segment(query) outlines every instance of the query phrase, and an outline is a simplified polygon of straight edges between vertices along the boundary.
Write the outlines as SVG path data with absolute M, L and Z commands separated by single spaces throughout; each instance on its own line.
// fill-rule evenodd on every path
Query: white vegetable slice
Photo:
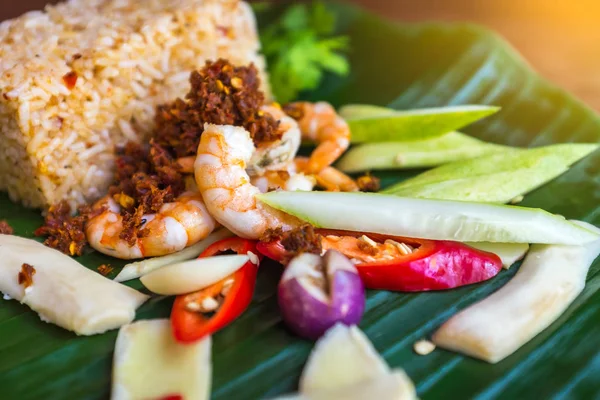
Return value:
M 316 344 L 307 362 L 300 380 L 300 398 L 313 400 L 328 399 L 416 399 L 416 394 L 414 385 L 408 376 L 400 369 L 391 371 L 389 367 L 375 349 L 365 334 L 355 326 L 348 327 L 342 324 L 337 324 L 327 332 Z
M 363 400 L 367 399 L 380 400 L 412 400 L 416 399 L 416 395 L 414 385 L 408 376 L 401 370 L 393 370 L 391 373 L 380 375 L 370 380 L 357 383 L 347 386 L 337 388 L 316 390 L 308 393 L 301 393 L 279 397 L 275 400 L 332 400 L 336 399 L 351 400 Z
M 200 254 L 213 243 L 234 235 L 226 229 L 223 228 L 211 234 L 203 240 L 193 245 L 178 252 L 164 256 L 150 258 L 127 264 L 123 268 L 114 280 L 118 282 L 124 282 L 129 280 L 136 279 L 164 266 L 196 258 Z
M 301 377 L 299 388 L 301 393 L 307 393 L 318 390 L 350 386 L 358 382 L 366 381 L 390 373 L 390 369 L 383 359 L 377 352 L 365 334 L 356 326 L 349 327 L 342 324 L 336 324 L 333 328 L 329 329 L 322 338 L 318 340 L 310 355 Z
M 357 400 L 367 399 L 390 400 L 411 400 L 416 399 L 416 391 L 414 385 L 408 376 L 400 369 L 391 370 L 375 349 L 365 334 L 355 326 L 347 326 L 339 323 L 327 331 L 324 336 L 319 339 L 310 355 L 301 377 L 299 393 L 278 397 L 277 400 L 327 400 L 334 399 Z
M 149 297 L 133 289 L 110 280 L 95 272 L 88 269 L 70 257 L 33 240 L 9 235 L 0 235 L 0 291 L 26 305 L 38 313 L 43 321 L 50 322 L 81 335 L 93 335 L 117 328 L 132 321 L 135 316 L 135 310 L 146 301 Z M 26 290 L 18 282 L 18 275 L 24 262 L 31 265 L 35 268 L 32 285 Z
M 465 242 L 533 243 L 556 244 L 584 244 L 598 239 L 600 235 L 582 227 L 573 224 L 560 217 L 539 209 L 481 203 L 408 198 L 371 193 L 311 192 L 288 192 L 280 191 L 258 195 L 259 199 L 270 206 L 293 215 L 318 227 L 325 228 L 377 233 L 438 240 L 451 240 Z
M 499 256 L 505 269 L 509 269 L 512 265 L 524 257 L 529 249 L 529 245 L 525 243 L 501 243 L 479 242 L 468 242 L 466 244 L 475 248 L 495 254 Z
M 122 327 L 117 338 L 113 362 L 113 382 L 111 400 L 158 399 L 171 395 L 180 395 L 184 399 L 204 400 L 210 398 L 212 369 L 211 362 L 211 340 L 210 336 L 193 344 L 183 345 L 175 341 L 172 334 L 169 320 L 165 319 L 140 321 Z
M 201 258 L 165 266 L 146 275 L 141 278 L 142 284 L 152 292 L 163 295 L 178 295 L 193 292 L 209 286 L 225 278 L 233 273 L 243 266 L 249 259 L 249 255 L 224 255 L 220 256 Z
M 493 363 L 500 361 L 514 352 L 555 321 L 581 292 L 585 285 L 585 280 L 590 266 L 600 252 L 600 239 L 584 246 L 568 246 L 534 245 L 515 276 L 509 283 L 487 298 L 452 317 L 433 336 L 433 340 L 438 346 L 463 353 Z M 589 229 L 600 230 L 588 224 L 584 224 Z

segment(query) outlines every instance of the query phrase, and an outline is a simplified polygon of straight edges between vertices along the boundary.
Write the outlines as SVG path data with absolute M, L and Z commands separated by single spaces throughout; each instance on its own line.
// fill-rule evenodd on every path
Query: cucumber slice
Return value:
M 518 196 L 527 193 L 566 172 L 570 166 L 598 148 L 597 144 L 559 144 L 532 149 L 514 149 L 444 165 L 387 188 L 383 192 L 401 196 L 449 200 L 460 200 L 505 203 Z
M 382 192 L 397 195 L 397 196 L 446 200 L 497 203 L 508 203 L 516 197 L 527 193 L 569 170 L 561 165 L 549 164 L 547 168 L 541 169 L 539 175 L 535 176 L 536 171 L 529 169 L 518 170 L 510 172 L 503 172 L 482 176 L 444 181 L 432 184 L 414 185 L 404 188 L 390 187 Z
M 399 141 L 421 140 L 440 136 L 446 133 L 456 130 L 497 112 L 500 108 L 490 106 L 470 105 L 399 111 L 384 109 L 372 106 L 353 105 L 343 107 L 340 111 L 341 116 L 345 115 L 351 130 L 351 140 L 355 143 L 366 142 Z
M 350 173 L 373 170 L 431 167 L 459 160 L 476 157 L 493 152 L 509 149 L 509 147 L 487 143 L 458 132 L 451 132 L 437 138 L 405 142 L 391 142 L 369 143 L 356 146 L 349 150 L 338 163 L 337 167 L 345 172 Z
M 599 235 L 584 228 L 579 227 L 560 217 L 539 209 L 481 203 L 408 198 L 372 193 L 312 192 L 285 192 L 281 191 L 258 195 L 259 199 L 268 205 L 293 215 L 318 227 L 324 228 L 377 233 L 438 240 L 451 240 L 465 242 L 535 243 L 558 244 L 583 244 L 597 239 Z

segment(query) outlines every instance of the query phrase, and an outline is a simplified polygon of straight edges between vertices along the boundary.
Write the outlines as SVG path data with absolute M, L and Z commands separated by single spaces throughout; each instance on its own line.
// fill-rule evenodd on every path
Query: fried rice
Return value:
M 74 211 L 78 205 L 97 199 L 105 192 L 113 177 L 115 147 L 129 140 L 142 141 L 151 133 L 156 106 L 186 94 L 189 90 L 190 73 L 210 59 L 225 58 L 238 65 L 253 63 L 259 68 L 264 92 L 270 97 L 266 82 L 264 61 L 260 54 L 254 16 L 248 4 L 233 0 L 71 0 L 0 24 L 0 179 L 0 190 L 7 191 L 12 199 L 30 207 L 46 208 L 63 200 L 67 201 Z

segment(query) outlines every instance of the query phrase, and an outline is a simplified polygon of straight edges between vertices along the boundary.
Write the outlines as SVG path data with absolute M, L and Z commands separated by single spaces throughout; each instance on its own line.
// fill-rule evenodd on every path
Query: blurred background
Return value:
M 600 0 L 345 0 L 357 4 L 382 15 L 401 21 L 424 21 L 433 20 L 456 21 L 467 21 L 482 24 L 498 32 L 517 48 L 528 62 L 545 77 L 573 93 L 596 110 L 600 110 Z M 0 19 L 12 18 L 28 10 L 42 8 L 49 0 L 0 0 Z

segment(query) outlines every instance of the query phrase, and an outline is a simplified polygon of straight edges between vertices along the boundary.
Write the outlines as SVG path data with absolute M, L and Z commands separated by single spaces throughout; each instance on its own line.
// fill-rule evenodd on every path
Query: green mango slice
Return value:
M 400 196 L 435 199 L 500 203 L 507 203 L 517 197 L 525 194 L 566 172 L 570 166 L 598 148 L 597 144 L 558 144 L 531 149 L 513 149 L 498 153 L 494 153 L 471 159 L 447 164 L 428 171 L 388 188 L 382 192 Z
M 347 120 L 351 130 L 351 141 L 355 143 L 393 141 L 401 141 L 422 140 L 441 136 L 446 133 L 459 129 L 497 112 L 499 107 L 476 105 L 467 105 L 399 111 L 395 111 L 387 108 L 368 105 L 348 105 L 340 108 L 340 115 Z
M 392 169 L 403 169 L 431 167 L 465 159 L 477 157 L 482 155 L 509 149 L 509 147 L 484 142 L 459 132 L 451 132 L 439 137 L 429 139 L 404 142 L 390 142 L 368 143 L 358 145 L 350 149 L 338 162 L 337 167 L 347 173 L 366 171 Z

